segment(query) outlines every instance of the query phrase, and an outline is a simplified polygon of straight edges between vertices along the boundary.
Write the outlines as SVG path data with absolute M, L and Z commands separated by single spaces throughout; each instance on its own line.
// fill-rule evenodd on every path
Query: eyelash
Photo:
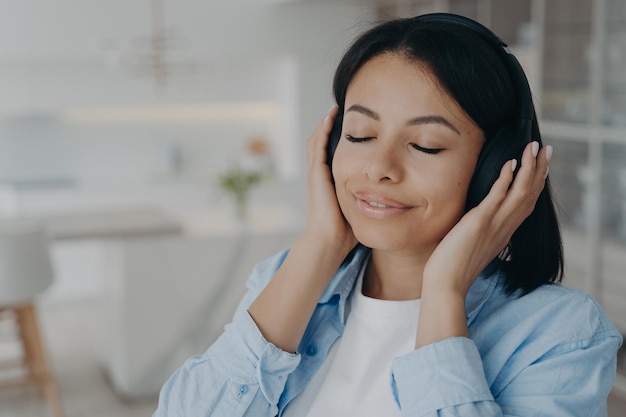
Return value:
M 428 148 L 422 147 L 416 144 L 411 144 L 412 147 L 417 150 L 421 152 L 423 152 L 427 154 L 436 154 L 440 153 L 443 149 L 439 148 Z
M 428 148 L 420 146 L 416 144 L 410 144 L 413 148 L 421 152 L 432 155 L 440 153 L 444 149 L 438 148 Z M 359 143 L 367 141 L 373 138 L 371 137 L 354 137 L 350 135 L 346 134 L 345 137 L 349 142 L 355 143 Z
M 359 143 L 364 142 L 368 140 L 372 139 L 372 137 L 354 137 L 348 134 L 346 134 L 345 137 L 349 142 L 355 143 Z

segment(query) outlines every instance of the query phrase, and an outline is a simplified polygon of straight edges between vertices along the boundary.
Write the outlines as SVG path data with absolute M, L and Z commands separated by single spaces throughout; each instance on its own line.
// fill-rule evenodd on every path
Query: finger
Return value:
M 313 133 L 309 139 L 310 142 L 322 141 L 326 141 L 329 134 L 332 128 L 333 122 L 337 114 L 338 106 L 334 105 L 329 110 L 316 126 Z
M 552 153 L 552 147 L 547 147 L 540 150 L 530 148 L 530 161 L 529 155 L 525 152 L 523 157 L 526 159 L 526 168 L 523 172 L 521 167 L 507 196 L 501 206 L 499 211 L 494 215 L 494 222 L 502 225 L 503 228 L 510 228 L 515 229 L 533 212 L 537 201 L 545 185 L 545 179 L 548 169 L 548 163 Z
M 553 147 L 548 145 L 538 150 L 536 157 L 533 159 L 528 158 L 528 162 L 526 162 L 527 176 L 522 175 L 522 178 L 526 177 L 527 182 L 526 185 L 538 192 L 542 191 L 548 172 L 548 164 L 553 152 Z M 520 179 L 520 183 L 525 182 Z M 534 156 L 534 152 L 530 153 Z
M 520 163 L 521 165 L 513 180 L 513 173 L 519 163 L 515 160 L 508 161 L 503 167 L 500 176 L 485 199 L 485 205 L 489 205 L 493 209 L 499 209 L 506 201 L 508 205 L 516 207 L 522 202 L 529 199 L 533 200 L 533 205 L 536 197 L 533 198 L 534 194 L 538 195 L 541 191 L 541 184 L 538 183 L 538 177 L 542 182 L 546 171 L 544 166 L 545 158 L 541 158 L 542 162 L 538 167 L 537 161 L 539 152 L 539 144 L 536 140 L 525 146 Z M 541 151 L 544 155 L 546 150 L 542 149 Z
M 547 152 L 551 152 L 551 148 L 543 148 L 539 153 L 536 159 L 536 164 L 534 176 L 531 183 L 529 185 L 528 198 L 534 198 L 535 203 L 544 188 L 548 169 L 548 161 L 546 157 Z M 534 203 L 533 206 L 534 209 Z
M 503 202 L 503 208 L 511 211 L 515 210 L 526 218 L 533 210 L 537 199 L 543 188 L 543 184 L 546 167 L 545 164 L 545 157 L 539 158 L 540 149 L 538 141 L 534 141 L 526 146 L 522 155 L 521 166 L 514 180 L 505 202 Z M 541 150 L 543 156 L 546 150 Z
M 545 181 L 548 175 L 549 171 L 549 162 L 552 156 L 553 152 L 553 146 L 548 145 L 541 149 L 537 158 L 536 178 L 534 180 L 535 183 L 543 189 L 543 185 L 545 185 Z
M 531 185 L 535 176 L 536 168 L 537 156 L 539 152 L 539 143 L 536 141 L 532 141 L 531 143 L 527 144 L 523 152 L 520 163 L 521 163 L 512 187 L 512 191 L 518 189 L 523 190 L 528 189 Z
M 309 139 L 307 145 L 307 154 L 309 166 L 313 164 L 317 163 L 321 160 L 325 161 L 326 155 L 326 146 L 328 142 L 328 138 L 329 134 L 332 129 L 333 122 L 337 113 L 338 108 L 335 104 L 327 113 L 317 125 Z
M 328 122 L 329 114 L 327 113 L 318 123 L 312 133 L 307 142 L 307 155 L 308 165 L 311 166 L 315 155 L 320 146 L 319 144 L 321 133 L 323 129 L 324 124 Z
M 517 164 L 517 160 L 508 160 L 503 166 L 500 172 L 500 175 L 491 188 L 488 194 L 479 205 L 492 212 L 498 209 L 505 199 L 508 193 L 511 184 L 513 180 L 513 172 L 515 171 Z

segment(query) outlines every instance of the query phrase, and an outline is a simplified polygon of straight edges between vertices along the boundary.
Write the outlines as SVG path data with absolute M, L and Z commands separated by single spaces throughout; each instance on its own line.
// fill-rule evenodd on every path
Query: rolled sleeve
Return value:
M 426 415 L 445 408 L 457 406 L 470 402 L 493 401 L 493 397 L 485 379 L 481 358 L 474 342 L 467 338 L 460 337 L 448 339 L 425 346 L 410 353 L 394 359 L 392 366 L 392 387 L 394 396 L 400 407 L 403 415 L 410 416 Z
M 189 358 L 168 380 L 164 385 L 159 396 L 159 406 L 153 417 L 193 417 L 222 416 L 235 417 L 239 416 L 270 417 L 277 415 L 279 399 L 285 387 L 288 375 L 296 369 L 301 359 L 300 355 L 283 351 L 265 339 L 247 310 L 251 303 L 269 280 L 284 258 L 286 251 L 257 264 L 248 282 L 248 290 L 239 305 L 232 322 L 225 327 L 225 331 L 208 349 L 204 354 Z
M 257 383 L 269 404 L 277 404 L 280 396 L 283 391 L 288 375 L 298 366 L 301 358 L 300 354 L 294 354 L 283 351 L 265 339 L 252 318 L 246 310 L 239 312 L 237 319 L 231 324 L 227 326 L 226 330 L 207 353 L 210 359 L 218 363 L 223 374 L 236 381 L 243 383 Z

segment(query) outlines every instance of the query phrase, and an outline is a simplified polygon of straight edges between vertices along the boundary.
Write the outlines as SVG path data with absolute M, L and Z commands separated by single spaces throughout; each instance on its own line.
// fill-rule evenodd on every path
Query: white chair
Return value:
M 16 221 L 2 221 L 0 225 L 0 319 L 13 319 L 16 323 L 23 351 L 23 356 L 14 361 L 6 361 L 0 364 L 0 368 L 19 367 L 26 371 L 24 378 L 0 380 L 0 388 L 9 388 L 27 385 L 34 385 L 38 393 L 47 403 L 55 417 L 60 417 L 64 415 L 58 387 L 52 371 L 49 365 L 38 323 L 34 298 L 51 284 L 54 277 L 46 238 L 43 230 L 33 223 Z

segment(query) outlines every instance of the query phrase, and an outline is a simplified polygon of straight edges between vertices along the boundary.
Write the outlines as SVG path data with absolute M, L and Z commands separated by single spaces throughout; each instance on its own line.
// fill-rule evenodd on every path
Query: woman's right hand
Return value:
M 326 164 L 326 153 L 328 138 L 338 111 L 338 106 L 333 106 L 326 115 L 318 124 L 307 142 L 307 151 L 308 173 L 307 177 L 308 199 L 308 213 L 307 224 L 303 238 L 309 237 L 320 244 L 334 248 L 338 254 L 344 257 L 354 248 L 357 243 L 351 228 L 341 212 L 332 180 L 330 167 Z
M 308 171 L 308 217 L 305 231 L 291 248 L 286 258 L 272 279 L 250 306 L 248 311 L 266 340 L 285 351 L 295 352 L 298 346 L 321 296 L 344 259 L 357 242 L 339 207 L 329 168 L 326 162 L 326 146 L 337 108 L 333 107 L 318 125 L 308 141 L 307 149 Z

